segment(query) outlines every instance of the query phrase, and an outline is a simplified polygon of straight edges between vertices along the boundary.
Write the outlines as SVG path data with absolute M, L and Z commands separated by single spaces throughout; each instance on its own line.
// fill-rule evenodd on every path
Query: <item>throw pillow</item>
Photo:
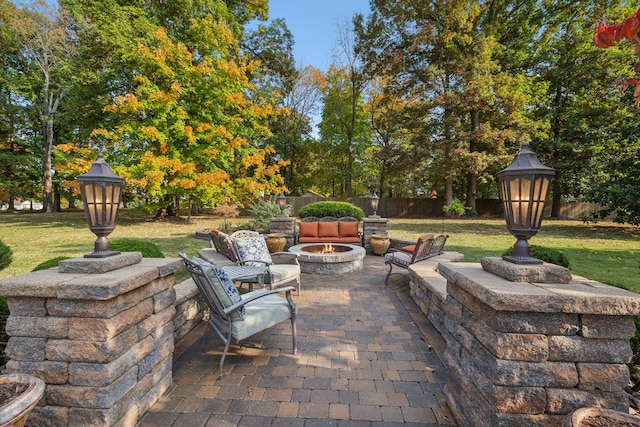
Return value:
M 306 237 L 317 238 L 318 236 L 318 222 L 300 222 L 299 224 L 300 232 L 299 236 L 302 237 Z
M 340 237 L 359 237 L 358 232 L 358 222 L 352 221 L 339 221 L 339 229 Z
M 339 238 L 338 227 L 338 221 L 333 221 L 331 222 L 319 222 L 319 234 L 318 232 L 319 237 L 332 237 Z
M 241 263 L 247 266 L 265 267 L 273 263 L 273 262 L 264 238 L 260 236 L 261 237 L 243 238 L 234 239 L 233 243 Z
M 209 279 L 214 291 L 218 298 L 225 308 L 227 308 L 237 303 L 243 301 L 235 285 L 231 280 L 225 271 L 203 259 L 193 256 L 192 261 L 200 266 Z M 231 313 L 232 320 L 243 320 L 245 312 L 245 307 L 242 307 L 234 313 Z

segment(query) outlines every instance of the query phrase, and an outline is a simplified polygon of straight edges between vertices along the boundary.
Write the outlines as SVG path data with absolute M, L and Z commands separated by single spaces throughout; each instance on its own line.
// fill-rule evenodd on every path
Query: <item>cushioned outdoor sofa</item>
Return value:
M 359 223 L 358 219 L 351 217 L 344 217 L 340 218 L 330 217 L 324 217 L 320 218 L 314 217 L 307 217 L 301 219 L 299 223 L 299 232 L 297 235 L 297 244 L 310 243 L 335 243 L 362 244 L 362 238 L 359 229 Z

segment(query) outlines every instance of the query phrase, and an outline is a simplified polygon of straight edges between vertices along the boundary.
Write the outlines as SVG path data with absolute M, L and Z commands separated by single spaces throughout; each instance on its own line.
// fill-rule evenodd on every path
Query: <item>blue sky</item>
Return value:
M 310 65 L 325 71 L 332 62 L 332 51 L 336 49 L 338 30 L 338 26 L 350 21 L 354 13 L 359 12 L 366 16 L 369 12 L 369 0 L 269 0 L 269 15 L 270 19 L 284 18 L 287 26 L 292 33 L 295 41 L 294 52 L 296 67 L 302 67 Z

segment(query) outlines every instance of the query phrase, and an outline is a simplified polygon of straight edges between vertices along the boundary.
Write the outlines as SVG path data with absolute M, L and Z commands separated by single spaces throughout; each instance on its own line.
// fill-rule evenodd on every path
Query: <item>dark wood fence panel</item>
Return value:
M 380 198 L 377 214 L 383 217 L 394 218 L 423 218 L 444 217 L 443 208 L 445 204 L 444 199 L 416 198 Z M 373 214 L 370 198 L 332 198 L 310 197 L 295 197 L 289 196 L 286 201 L 293 207 L 293 215 L 297 216 L 299 209 L 308 204 L 320 201 L 345 201 L 361 208 L 367 216 Z M 562 218 L 580 219 L 601 208 L 597 204 L 588 202 L 573 202 L 571 203 L 562 203 L 560 211 Z M 502 201 L 495 199 L 478 199 L 476 203 L 478 214 L 484 217 L 503 217 Z M 551 206 L 547 205 L 545 210 L 546 216 L 550 217 Z

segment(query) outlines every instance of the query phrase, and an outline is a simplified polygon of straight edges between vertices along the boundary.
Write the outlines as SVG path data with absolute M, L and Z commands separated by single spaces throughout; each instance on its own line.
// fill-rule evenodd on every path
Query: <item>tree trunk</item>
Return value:
M 562 191 L 561 193 L 560 184 L 558 180 L 557 180 L 559 172 L 556 170 L 556 177 L 552 184 L 552 199 L 551 218 L 560 218 L 561 199 Z
M 468 209 L 468 214 L 473 215 L 477 215 L 476 201 L 477 183 L 477 178 L 476 165 L 472 165 L 468 170 L 467 179 L 467 183 L 466 206 Z M 469 143 L 469 151 L 472 156 L 478 149 L 475 137 L 475 131 L 479 128 L 480 117 L 478 109 L 470 112 L 471 118 L 471 135 Z
M 46 116 L 43 120 L 44 151 L 43 158 L 43 185 L 44 189 L 43 194 L 43 210 L 47 213 L 52 213 L 56 211 L 53 198 L 52 173 L 52 155 L 53 133 L 53 120 Z

